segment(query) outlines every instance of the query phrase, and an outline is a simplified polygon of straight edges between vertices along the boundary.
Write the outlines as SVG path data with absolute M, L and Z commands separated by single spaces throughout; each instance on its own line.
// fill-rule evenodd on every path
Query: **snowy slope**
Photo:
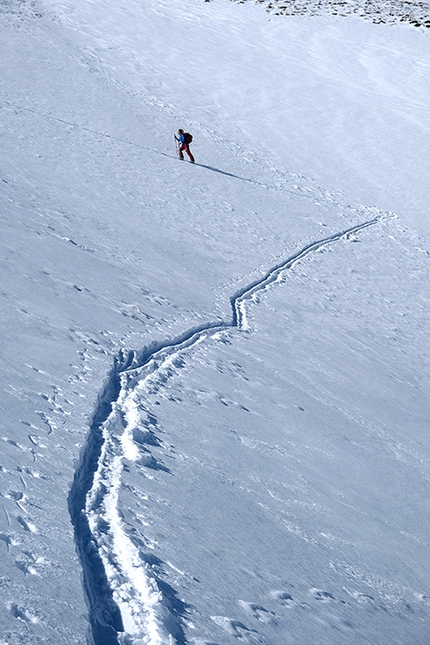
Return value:
M 207 3 L 196 0 L 187 3 L 163 1 L 155 3 L 117 2 L 107 10 L 107 4 L 48 0 L 62 16 L 62 21 L 78 31 L 93 62 L 101 60 L 109 76 L 133 89 L 144 100 L 161 101 L 169 113 L 185 115 L 188 123 L 216 133 L 244 146 L 283 171 L 289 169 L 314 178 L 318 184 L 332 191 L 342 190 L 350 200 L 394 211 L 413 227 L 428 235 L 429 171 L 429 33 L 407 25 L 394 26 L 370 24 L 357 17 L 288 17 L 267 15 L 263 7 L 248 2 L 240 6 L 221 0 Z
M 412 29 L 388 28 L 359 22 L 270 20 L 260 7 L 223 2 L 92 3 L 49 0 L 44 5 L 8 2 L 0 10 L 2 72 L 1 115 L 2 421 L 1 625 L 3 643 L 194 644 L 267 643 L 425 643 L 428 639 L 428 506 L 429 450 L 427 434 L 429 358 L 426 343 L 429 293 L 428 226 L 423 216 L 428 192 L 426 134 L 428 39 Z M 193 130 L 196 166 L 176 161 L 173 134 L 179 126 Z

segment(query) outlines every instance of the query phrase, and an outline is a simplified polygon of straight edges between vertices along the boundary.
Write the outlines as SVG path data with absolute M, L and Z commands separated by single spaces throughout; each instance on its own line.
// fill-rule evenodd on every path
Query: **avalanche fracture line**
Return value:
M 307 245 L 284 261 L 270 269 L 264 276 L 238 291 L 230 299 L 232 313 L 230 321 L 218 321 L 191 328 L 173 339 L 152 343 L 139 351 L 121 352 L 116 359 L 100 397 L 69 495 L 69 510 L 74 527 L 76 544 L 83 570 L 83 581 L 88 605 L 90 626 L 89 642 L 95 645 L 186 645 L 183 623 L 174 590 L 159 581 L 139 549 L 126 532 L 118 505 L 124 459 L 135 462 L 141 454 L 132 434 L 139 425 L 137 396 L 149 387 L 161 387 L 174 366 L 178 353 L 200 343 L 207 338 L 231 329 L 247 330 L 246 305 L 254 296 L 282 278 L 282 274 L 310 254 L 341 239 L 381 222 L 388 214 L 379 214 L 373 219 Z

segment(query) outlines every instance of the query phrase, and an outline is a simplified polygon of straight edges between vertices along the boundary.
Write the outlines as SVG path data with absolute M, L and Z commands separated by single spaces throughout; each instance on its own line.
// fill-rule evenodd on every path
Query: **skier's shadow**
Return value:
M 217 168 L 196 162 L 195 165 L 212 171 L 230 177 L 255 185 L 266 187 L 266 185 L 248 178 L 245 178 L 222 170 Z

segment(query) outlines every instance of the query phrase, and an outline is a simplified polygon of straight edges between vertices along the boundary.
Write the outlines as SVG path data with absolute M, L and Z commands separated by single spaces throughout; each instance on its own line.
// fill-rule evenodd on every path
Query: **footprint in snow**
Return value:
M 263 623 L 268 623 L 273 621 L 276 616 L 274 612 L 267 610 L 262 606 L 254 603 L 250 603 L 240 600 L 239 599 L 239 603 L 246 612 L 246 613 Z
M 39 532 L 36 526 L 30 521 L 28 521 L 21 516 L 17 516 L 16 518 L 18 522 L 24 530 L 33 533 L 37 534 Z
M 326 591 L 320 590 L 314 588 L 310 590 L 310 594 L 313 598 L 313 599 L 318 601 L 325 602 L 325 603 L 335 601 L 335 600 L 334 596 L 330 593 Z
M 8 552 L 10 551 L 11 546 L 15 546 L 18 542 L 14 537 L 13 535 L 6 533 L 0 533 L 0 541 L 4 542 L 5 545 Z
M 28 575 L 37 575 L 37 572 L 33 562 L 29 559 L 24 557 L 20 557 L 15 560 L 15 566 L 23 572 L 25 576 Z
M 430 602 L 430 596 L 421 593 L 418 593 L 414 594 L 421 602 Z M 363 595 L 365 594 L 360 594 Z M 370 595 L 369 597 L 371 598 Z M 373 598 L 372 599 L 373 601 Z
M 248 642 L 255 642 L 254 636 L 258 634 L 258 632 L 247 627 L 241 622 L 236 620 L 230 619 L 228 617 L 218 616 L 211 616 L 212 621 L 214 622 L 230 635 Z
M 370 604 L 374 603 L 374 599 L 371 595 L 356 591 L 351 592 L 346 589 L 345 589 L 349 595 L 353 598 L 360 604 Z
M 147 429 L 143 430 L 139 428 L 135 428 L 132 432 L 134 442 L 141 445 L 145 444 L 158 447 L 161 445 L 161 441 L 157 437 L 153 431 Z
M 296 601 L 294 601 L 293 597 L 288 593 L 284 591 L 273 591 L 271 595 L 275 598 L 277 602 L 286 607 L 291 608 L 297 605 Z
M 21 501 L 22 501 L 24 497 L 25 497 L 23 492 L 19 491 L 9 491 L 9 492 L 5 494 L 5 497 L 10 499 L 14 499 L 16 502 Z
M 151 469 L 165 472 L 171 474 L 170 469 L 165 466 L 161 461 L 156 459 L 150 452 L 146 450 L 142 450 L 142 454 L 136 463 L 138 466 Z
M 25 608 L 21 607 L 15 603 L 8 603 L 7 607 L 14 618 L 16 618 L 24 622 L 29 622 L 34 624 L 39 622 L 39 619 L 29 610 Z
M 27 467 L 16 466 L 16 470 L 21 473 L 24 473 L 28 475 L 37 479 L 48 480 L 48 477 L 47 477 L 38 471 Z M 25 488 L 27 488 L 27 484 L 26 486 L 25 481 L 21 476 L 21 481 L 22 481 Z

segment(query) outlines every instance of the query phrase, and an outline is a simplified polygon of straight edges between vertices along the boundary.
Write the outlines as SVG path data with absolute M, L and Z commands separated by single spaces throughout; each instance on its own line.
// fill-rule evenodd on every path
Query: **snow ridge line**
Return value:
M 69 509 L 75 532 L 75 539 L 83 570 L 83 579 L 89 612 L 90 628 L 89 642 L 95 645 L 186 645 L 182 616 L 186 607 L 177 598 L 173 589 L 157 577 L 157 571 L 144 551 L 144 539 L 128 533 L 119 509 L 122 474 L 125 460 L 160 470 L 167 470 L 143 445 L 154 445 L 154 437 L 150 430 L 142 431 L 148 425 L 142 417 L 141 394 L 149 389 L 153 391 L 160 389 L 173 372 L 181 351 L 201 343 L 207 338 L 232 329 L 246 331 L 250 329 L 246 316 L 246 303 L 273 284 L 282 280 L 283 274 L 313 252 L 379 223 L 392 214 L 378 214 L 374 218 L 309 244 L 267 271 L 265 275 L 239 290 L 230 299 L 232 313 L 230 321 L 220 320 L 193 327 L 172 339 L 154 342 L 139 351 L 121 352 L 115 361 L 97 405 L 86 444 L 69 495 Z

